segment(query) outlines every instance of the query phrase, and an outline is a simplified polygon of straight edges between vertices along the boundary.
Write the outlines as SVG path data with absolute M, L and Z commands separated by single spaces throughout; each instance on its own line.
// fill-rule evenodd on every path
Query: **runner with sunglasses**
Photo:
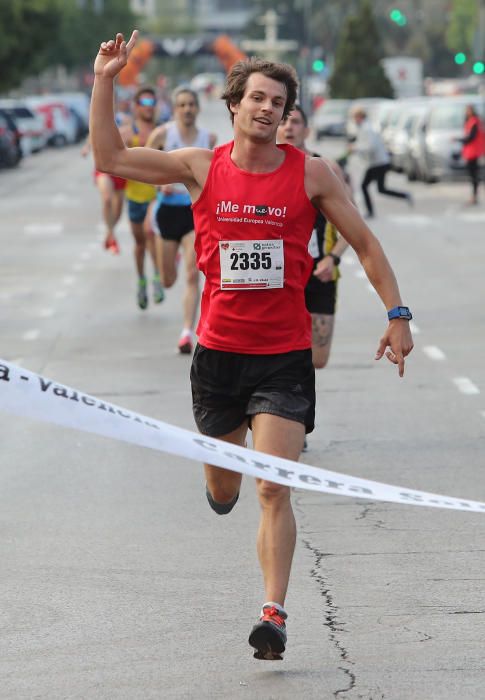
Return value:
M 156 188 L 152 185 L 130 179 L 126 183 L 125 191 L 128 207 L 128 215 L 135 244 L 134 252 L 136 269 L 138 278 L 137 289 L 137 302 L 140 309 L 145 310 L 148 305 L 147 282 L 145 271 L 145 255 L 147 248 L 153 263 L 153 299 L 155 303 L 163 302 L 164 295 L 156 260 L 155 243 L 153 234 L 147 234 L 144 225 L 150 202 L 156 197 Z M 133 117 L 131 122 L 120 127 L 120 134 L 127 147 L 145 147 L 148 139 L 156 124 L 156 93 L 152 87 L 142 87 L 134 94 Z

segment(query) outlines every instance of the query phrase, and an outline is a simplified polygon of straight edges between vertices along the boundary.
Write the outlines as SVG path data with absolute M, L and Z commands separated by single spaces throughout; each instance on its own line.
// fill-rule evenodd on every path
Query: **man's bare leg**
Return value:
M 242 478 L 240 473 L 207 464 L 204 465 L 207 487 L 214 501 L 220 504 L 226 504 L 231 502 L 239 492 Z M 217 438 L 229 443 L 244 446 L 248 428 L 246 421 L 235 430 Z
M 199 271 L 196 264 L 195 243 L 195 233 L 191 232 L 182 238 L 181 243 L 183 249 L 185 265 L 185 289 L 183 299 L 183 328 L 192 331 L 194 327 L 196 314 L 197 313 L 199 298 Z
M 312 313 L 312 358 L 314 369 L 321 369 L 325 367 L 329 359 L 334 327 L 334 315 Z
M 296 526 L 290 499 L 290 488 L 267 481 L 258 479 L 257 486 L 261 510 L 261 517 L 257 543 L 258 555 L 264 579 L 266 601 L 272 601 L 284 606 L 296 540 Z M 301 452 L 306 426 L 297 422 L 269 414 L 261 413 L 252 418 L 253 443 L 256 450 L 269 454 L 297 461 Z

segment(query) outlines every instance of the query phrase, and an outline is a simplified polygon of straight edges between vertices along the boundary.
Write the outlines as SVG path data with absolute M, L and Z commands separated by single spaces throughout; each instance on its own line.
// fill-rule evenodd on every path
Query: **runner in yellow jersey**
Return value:
M 154 272 L 153 277 L 153 298 L 156 304 L 163 301 L 164 294 L 156 261 L 155 246 L 153 234 L 147 234 L 144 224 L 150 202 L 156 197 L 156 188 L 151 185 L 133 180 L 128 180 L 125 190 L 125 195 L 128 205 L 128 214 L 135 243 L 135 263 L 138 276 L 137 297 L 138 306 L 142 309 L 146 309 L 148 305 L 147 284 L 145 273 L 145 253 L 147 248 L 153 261 Z M 134 97 L 133 121 L 120 127 L 120 133 L 123 140 L 128 147 L 144 147 L 150 134 L 156 126 L 155 118 L 156 98 L 155 91 L 150 87 L 142 87 L 136 93 Z

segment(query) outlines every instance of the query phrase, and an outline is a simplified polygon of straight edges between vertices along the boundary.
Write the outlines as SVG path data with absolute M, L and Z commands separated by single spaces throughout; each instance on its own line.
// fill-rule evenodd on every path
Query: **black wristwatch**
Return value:
M 409 308 L 404 306 L 396 306 L 388 311 L 388 319 L 391 320 L 398 318 L 410 321 L 413 317 L 411 313 Z
M 338 266 L 340 264 L 341 258 L 337 255 L 333 253 L 330 252 L 325 255 L 332 258 L 335 265 L 336 266 Z

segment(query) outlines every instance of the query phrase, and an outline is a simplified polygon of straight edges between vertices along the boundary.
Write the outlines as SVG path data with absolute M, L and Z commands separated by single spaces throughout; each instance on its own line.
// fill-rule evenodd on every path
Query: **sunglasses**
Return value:
M 146 106 L 153 107 L 155 106 L 156 102 L 155 98 L 149 97 L 143 97 L 139 99 L 138 99 L 137 103 L 142 106 Z

